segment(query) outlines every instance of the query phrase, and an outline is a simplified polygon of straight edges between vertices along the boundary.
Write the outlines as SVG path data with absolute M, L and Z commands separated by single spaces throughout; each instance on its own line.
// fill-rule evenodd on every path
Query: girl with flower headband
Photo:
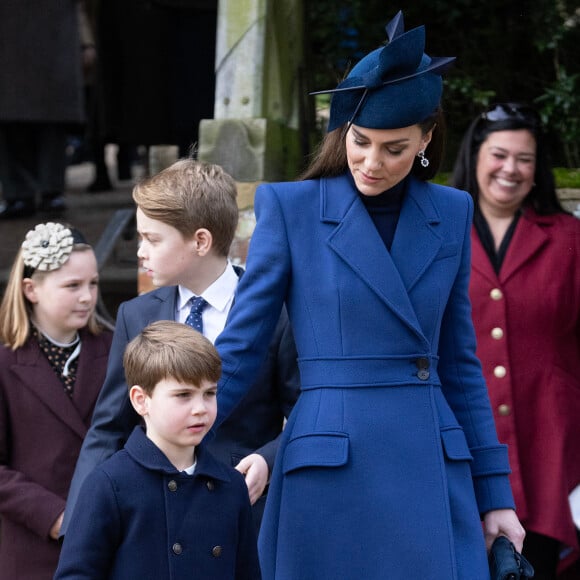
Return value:
M 98 293 L 98 270 L 94 252 L 78 231 L 62 224 L 50 222 L 38 225 L 28 233 L 14 262 L 0 308 L 0 474 L 0 580 L 47 580 L 53 577 L 60 551 L 58 537 L 70 481 L 104 376 L 112 335 L 95 313 Z
M 389 44 L 365 56 L 333 92 L 328 135 L 302 181 L 260 185 L 254 202 L 257 219 L 244 274 L 227 327 L 215 343 L 223 360 L 223 376 L 218 388 L 218 426 L 244 395 L 265 352 L 282 304 L 287 306 L 298 350 L 302 392 L 283 432 L 258 543 L 264 580 L 328 579 L 403 580 L 490 580 L 486 549 L 498 535 L 507 535 L 520 550 L 524 533 L 514 511 L 506 447 L 498 442 L 486 387 L 478 361 L 468 295 L 472 201 L 468 193 L 426 182 L 437 171 L 442 142 L 441 73 L 452 59 L 424 55 L 424 27 L 405 32 L 401 12 L 387 26 Z

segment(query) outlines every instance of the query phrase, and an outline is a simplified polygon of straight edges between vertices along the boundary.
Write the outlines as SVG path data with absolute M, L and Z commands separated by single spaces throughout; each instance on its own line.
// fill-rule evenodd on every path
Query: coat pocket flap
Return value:
M 344 465 L 347 461 L 348 457 L 349 440 L 347 433 L 335 432 L 325 433 L 313 433 L 304 435 L 290 440 L 284 452 L 283 467 L 283 472 L 288 473 L 294 470 L 307 467 L 336 467 Z
M 473 460 L 463 431 L 464 430 L 458 427 L 441 429 L 441 436 L 445 453 L 448 459 L 455 460 Z

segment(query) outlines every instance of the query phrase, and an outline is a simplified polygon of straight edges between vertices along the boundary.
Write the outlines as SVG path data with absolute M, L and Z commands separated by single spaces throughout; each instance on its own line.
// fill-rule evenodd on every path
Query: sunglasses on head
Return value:
M 515 119 L 520 120 L 532 125 L 537 126 L 541 126 L 541 120 L 540 116 L 536 110 L 529 106 L 511 103 L 494 104 L 489 110 L 481 114 L 481 118 L 482 118 L 489 122 L 493 122 L 502 121 L 510 119 Z

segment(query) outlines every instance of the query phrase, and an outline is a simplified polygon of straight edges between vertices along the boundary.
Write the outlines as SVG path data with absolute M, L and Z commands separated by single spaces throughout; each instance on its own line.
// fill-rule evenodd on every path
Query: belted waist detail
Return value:
M 395 356 L 391 357 L 320 357 L 313 359 L 303 358 L 298 360 L 301 378 L 302 390 L 329 387 L 347 388 L 352 387 L 393 386 L 413 384 L 420 385 L 441 385 L 437 372 L 437 366 L 438 356 L 412 355 L 406 357 Z

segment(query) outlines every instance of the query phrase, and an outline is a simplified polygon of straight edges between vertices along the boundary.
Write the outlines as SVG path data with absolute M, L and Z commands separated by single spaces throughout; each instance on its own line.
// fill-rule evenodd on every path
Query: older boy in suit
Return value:
M 230 263 L 227 257 L 238 221 L 237 194 L 234 180 L 218 166 L 188 159 L 183 159 L 134 187 L 133 198 L 137 206 L 137 227 L 141 240 L 138 255 L 148 275 L 159 288 L 122 304 L 119 309 L 106 378 L 95 409 L 91 427 L 84 441 L 70 489 L 61 534 L 65 534 L 80 486 L 89 472 L 122 447 L 139 419 L 129 401 L 121 356 L 127 344 L 149 324 L 157 320 L 173 320 L 191 324 L 213 342 L 224 328 L 241 272 Z M 283 424 L 299 395 L 299 380 L 294 342 L 287 316 L 283 310 L 265 361 L 249 393 L 229 419 L 222 425 L 208 445 L 213 454 L 245 475 L 256 523 L 259 527 L 265 501 L 264 490 L 271 472 Z M 202 311 L 195 311 L 201 302 Z

